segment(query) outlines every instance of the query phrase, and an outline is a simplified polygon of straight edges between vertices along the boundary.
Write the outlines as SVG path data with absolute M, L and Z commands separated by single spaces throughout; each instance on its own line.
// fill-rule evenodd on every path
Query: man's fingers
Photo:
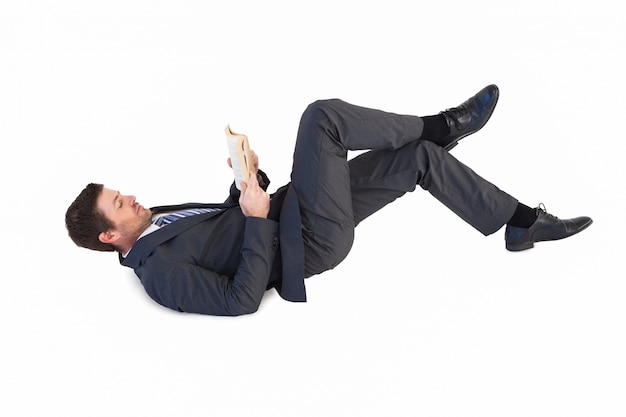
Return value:
M 244 215 L 249 216 L 266 218 L 269 212 L 269 196 L 259 185 L 256 175 L 252 172 L 250 172 L 250 176 L 247 182 L 243 181 L 241 183 L 241 193 L 239 199 L 240 206 Z

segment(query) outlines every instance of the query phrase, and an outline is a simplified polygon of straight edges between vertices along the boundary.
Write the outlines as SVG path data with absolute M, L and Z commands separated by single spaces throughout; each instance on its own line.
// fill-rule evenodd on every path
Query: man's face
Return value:
M 105 215 L 114 226 L 114 231 L 124 238 L 132 240 L 137 238 L 151 223 L 152 214 L 150 210 L 145 208 L 136 201 L 136 197 L 131 195 L 122 195 L 118 192 L 104 187 L 97 201 L 97 207 L 100 212 Z

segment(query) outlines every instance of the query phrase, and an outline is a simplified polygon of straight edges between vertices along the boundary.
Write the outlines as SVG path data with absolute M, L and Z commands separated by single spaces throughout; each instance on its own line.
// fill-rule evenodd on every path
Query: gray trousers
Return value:
M 345 258 L 352 246 L 355 228 L 361 221 L 407 192 L 413 191 L 418 184 L 464 220 L 486 236 L 501 228 L 512 217 L 517 205 L 517 200 L 482 178 L 439 146 L 422 138 L 423 122 L 418 116 L 402 115 L 356 106 L 337 99 L 317 101 L 308 106 L 301 118 L 294 155 L 291 183 L 298 196 L 301 214 L 305 252 L 305 276 L 309 277 L 334 267 Z M 348 161 L 348 150 L 370 150 Z

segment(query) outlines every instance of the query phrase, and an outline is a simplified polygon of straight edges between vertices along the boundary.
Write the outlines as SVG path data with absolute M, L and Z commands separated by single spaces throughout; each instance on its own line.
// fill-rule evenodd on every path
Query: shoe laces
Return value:
M 555 216 L 547 212 L 547 210 L 544 204 L 543 203 L 539 203 L 538 207 L 535 208 L 536 213 L 538 216 L 541 212 L 542 213 L 546 216 L 547 216 L 556 220 L 558 220 L 559 219 Z
M 468 111 L 467 109 L 462 106 L 458 106 L 460 107 L 455 107 L 446 109 L 445 112 L 450 118 L 454 123 L 457 130 L 462 130 L 463 126 L 459 119 L 465 115 Z

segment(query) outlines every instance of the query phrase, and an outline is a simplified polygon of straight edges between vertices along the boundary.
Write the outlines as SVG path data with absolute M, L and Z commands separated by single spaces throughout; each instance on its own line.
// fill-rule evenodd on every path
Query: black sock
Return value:
M 447 136 L 450 132 L 449 128 L 447 124 L 446 120 L 443 115 L 439 114 L 438 115 L 421 117 L 424 123 L 421 139 L 429 140 L 436 143 L 440 140 Z
M 507 223 L 507 225 L 515 227 L 525 228 L 529 228 L 534 223 L 537 218 L 537 214 L 535 209 L 529 207 L 519 202 L 515 212 L 511 218 Z

